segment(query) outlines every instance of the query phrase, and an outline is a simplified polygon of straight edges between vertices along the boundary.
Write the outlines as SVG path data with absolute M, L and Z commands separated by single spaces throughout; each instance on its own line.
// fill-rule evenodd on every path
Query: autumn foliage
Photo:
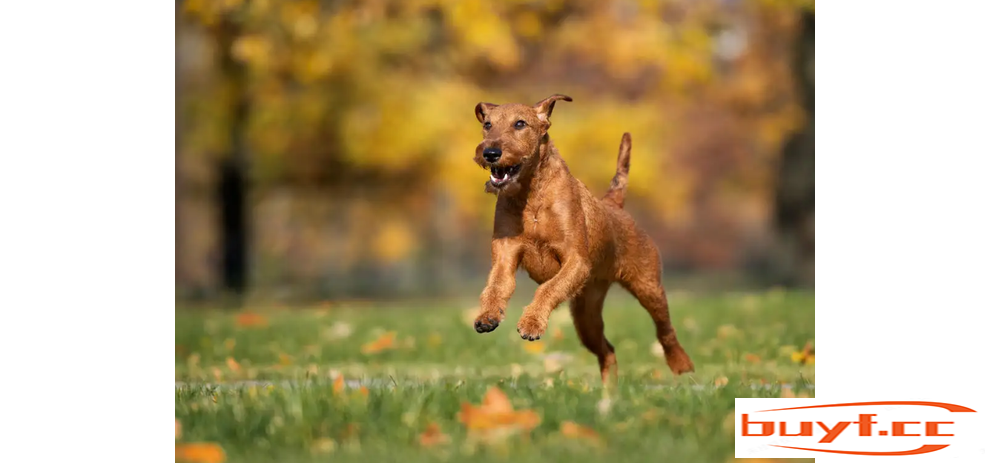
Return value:
M 177 35 L 179 95 L 178 127 L 179 282 L 182 288 L 209 288 L 216 284 L 214 264 L 219 245 L 211 210 L 217 163 L 240 149 L 249 161 L 253 280 L 261 289 L 292 285 L 317 294 L 366 291 L 387 277 L 390 291 L 438 291 L 438 285 L 483 273 L 494 201 L 482 191 L 486 176 L 471 160 L 480 132 L 471 110 L 478 101 L 531 103 L 555 91 L 573 96 L 574 102 L 555 110 L 552 137 L 575 175 L 599 194 L 608 187 L 620 135 L 630 131 L 635 139 L 627 205 L 653 234 L 663 235 L 670 266 L 735 267 L 768 228 L 775 161 L 784 138 L 805 124 L 792 88 L 791 49 L 799 8 L 814 8 L 811 1 L 764 0 L 748 2 L 645 0 L 548 1 L 414 0 L 372 0 L 363 2 L 188 0 L 179 4 Z

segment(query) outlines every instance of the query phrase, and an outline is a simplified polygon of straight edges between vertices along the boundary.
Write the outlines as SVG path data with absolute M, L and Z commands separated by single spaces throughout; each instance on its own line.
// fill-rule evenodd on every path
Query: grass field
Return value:
M 553 314 L 547 336 L 534 344 L 520 339 L 514 328 L 524 301 L 512 304 L 505 322 L 495 332 L 483 335 L 473 332 L 471 307 L 380 307 L 358 304 L 330 304 L 312 308 L 232 312 L 178 309 L 176 317 L 176 385 L 177 455 L 209 462 L 220 447 L 230 462 L 346 461 L 351 462 L 489 461 L 540 462 L 558 461 L 671 462 L 723 462 L 733 459 L 732 411 L 735 397 L 776 397 L 793 394 L 814 396 L 814 357 L 802 362 L 797 352 L 814 339 L 814 294 L 779 291 L 713 296 L 670 294 L 672 315 L 679 337 L 697 367 L 693 374 L 674 378 L 655 349 L 654 328 L 646 312 L 618 290 L 606 301 L 606 333 L 616 349 L 620 379 L 616 388 L 604 389 L 598 376 L 596 358 L 579 345 L 565 306 Z M 478 407 L 489 390 L 488 407 Z

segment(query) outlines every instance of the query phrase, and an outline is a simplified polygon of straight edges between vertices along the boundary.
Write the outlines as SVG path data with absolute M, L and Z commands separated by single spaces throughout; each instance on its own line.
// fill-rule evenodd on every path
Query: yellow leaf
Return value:
M 327 438 L 322 438 L 314 441 L 311 447 L 311 451 L 314 453 L 330 453 L 334 451 L 336 447 L 336 444 L 334 440 Z
M 545 344 L 541 341 L 530 341 L 532 342 L 527 342 L 523 344 L 523 348 L 528 352 L 532 354 L 537 354 L 542 353 L 545 349 Z
M 226 457 L 222 448 L 218 445 L 214 443 L 190 443 L 186 444 L 176 444 L 175 449 L 175 460 L 190 463 L 220 463 L 224 462 Z

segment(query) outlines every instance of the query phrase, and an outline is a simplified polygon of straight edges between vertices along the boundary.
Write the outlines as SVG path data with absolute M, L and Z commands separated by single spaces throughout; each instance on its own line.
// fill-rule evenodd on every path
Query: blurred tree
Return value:
M 635 140 L 630 192 L 636 216 L 662 241 L 674 267 L 729 268 L 738 264 L 753 236 L 769 227 L 780 142 L 805 123 L 789 83 L 791 50 L 783 46 L 795 37 L 799 6 L 813 9 L 813 2 L 798 0 L 577 0 L 507 0 L 496 2 L 477 0 L 185 0 L 178 27 L 200 39 L 182 48 L 205 63 L 184 80 L 180 148 L 183 189 L 193 191 L 193 184 L 211 184 L 220 191 L 222 276 L 228 288 L 243 290 L 248 274 L 256 284 L 320 287 L 323 297 L 357 287 L 354 274 L 365 275 L 376 289 L 441 288 L 434 279 L 439 273 L 461 278 L 484 272 L 488 255 L 483 240 L 495 202 L 481 189 L 485 176 L 470 159 L 481 132 L 470 112 L 477 101 L 534 101 L 555 92 L 574 96 L 576 107 L 555 111 L 553 137 L 575 174 L 599 194 L 608 186 L 621 133 L 631 131 Z M 197 237 L 186 246 L 208 247 L 209 239 Z M 248 256 L 257 264 L 247 271 Z
M 780 164 L 777 174 L 777 187 L 775 199 L 775 223 L 779 236 L 776 246 L 776 266 L 773 277 L 779 284 L 813 286 L 814 278 L 815 243 L 814 238 L 814 170 L 815 164 L 814 125 L 814 12 L 806 11 L 801 16 L 801 31 L 795 41 L 797 49 L 794 72 L 808 124 L 788 139 L 782 150 Z

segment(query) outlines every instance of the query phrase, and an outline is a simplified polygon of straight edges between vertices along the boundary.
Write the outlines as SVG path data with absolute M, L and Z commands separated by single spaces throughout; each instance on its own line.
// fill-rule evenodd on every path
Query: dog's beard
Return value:
M 485 182 L 485 192 L 495 195 L 514 195 L 518 193 L 522 190 L 522 182 L 527 176 L 531 167 L 529 163 L 530 158 L 523 158 L 518 165 L 520 166 L 519 170 L 512 178 L 502 185 L 496 186 L 491 179 Z

